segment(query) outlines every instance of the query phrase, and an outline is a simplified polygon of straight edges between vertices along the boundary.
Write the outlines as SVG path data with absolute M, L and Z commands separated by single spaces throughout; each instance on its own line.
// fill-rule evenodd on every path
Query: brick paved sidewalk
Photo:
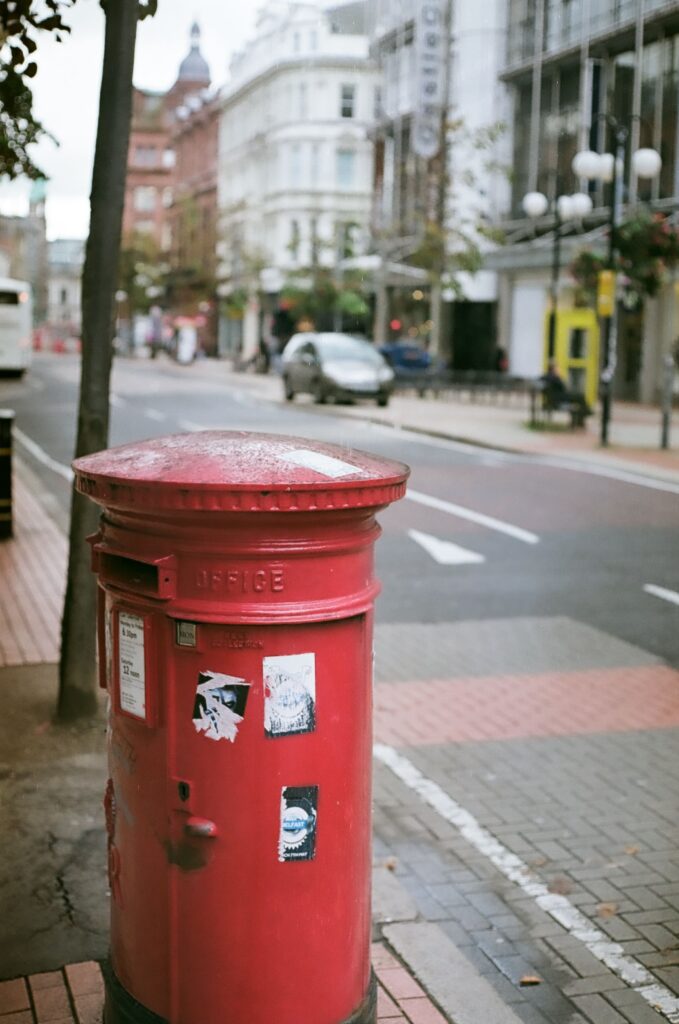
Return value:
M 0 656 L 0 667 L 57 662 L 59 655 L 59 638 L 66 570 L 67 540 L 47 513 L 20 473 L 15 472 L 13 481 L 14 501 L 14 538 L 0 542 Z
M 0 1024 L 91 1024 L 101 1024 L 104 990 L 102 975 L 98 963 L 91 961 L 64 966 L 63 970 L 37 974 L 0 983 Z M 446 1024 L 446 1019 L 431 1002 L 425 993 L 398 960 L 382 944 L 374 944 L 372 952 L 373 966 L 378 979 L 378 1024 Z
M 399 624 L 377 629 L 376 738 L 413 766 L 409 776 L 427 780 L 422 791 L 381 765 L 378 769 L 375 808 L 376 851 L 405 887 L 419 913 L 450 938 L 524 1024 L 640 1024 L 679 1019 L 679 831 L 677 827 L 679 672 L 641 649 L 577 622 L 561 617 L 436 624 Z M 632 982 L 646 971 L 674 1005 L 663 1017 L 640 991 L 649 981 Z M 531 884 L 544 894 L 537 900 L 501 864 L 515 865 L 519 859 Z M 569 903 L 562 918 L 555 919 L 544 906 L 552 897 Z M 613 970 L 595 954 L 608 943 L 621 969 Z M 579 914 L 579 924 L 570 931 L 563 923 Z

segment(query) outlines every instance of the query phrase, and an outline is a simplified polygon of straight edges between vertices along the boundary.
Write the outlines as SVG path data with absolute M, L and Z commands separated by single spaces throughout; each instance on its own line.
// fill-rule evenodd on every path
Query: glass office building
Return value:
M 561 300 L 565 306 L 572 302 L 566 265 L 579 248 L 604 249 L 610 189 L 600 183 L 579 182 L 571 168 L 573 156 L 582 149 L 611 152 L 615 146 L 610 123 L 612 117 L 629 129 L 623 180 L 624 217 L 640 203 L 671 215 L 679 204 L 679 2 L 664 0 L 507 0 L 508 31 L 505 64 L 500 73 L 513 98 L 511 200 L 503 222 L 509 243 L 492 261 L 500 276 L 500 333 L 516 372 L 538 373 L 543 359 L 542 345 L 552 250 L 549 216 L 536 228 L 524 215 L 521 202 L 527 192 L 539 190 L 550 198 L 588 189 L 595 208 L 583 225 L 575 225 L 564 241 Z M 615 389 L 619 398 L 649 401 L 657 399 L 662 372 L 662 359 L 679 331 L 677 299 L 670 283 L 656 299 L 646 301 L 641 309 L 621 312 L 619 366 Z M 652 181 L 635 180 L 629 155 L 640 147 L 654 147 L 662 157 L 662 172 Z

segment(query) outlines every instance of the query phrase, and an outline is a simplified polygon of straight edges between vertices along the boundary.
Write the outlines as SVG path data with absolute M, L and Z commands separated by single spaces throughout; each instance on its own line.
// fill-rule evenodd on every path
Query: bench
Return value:
M 585 425 L 586 417 L 591 414 L 583 402 L 575 400 L 567 395 L 563 396 L 555 395 L 543 382 L 537 381 L 532 384 L 530 390 L 530 425 L 536 427 L 545 423 L 551 423 L 553 415 L 557 413 L 566 413 L 570 418 L 571 429 L 582 429 Z

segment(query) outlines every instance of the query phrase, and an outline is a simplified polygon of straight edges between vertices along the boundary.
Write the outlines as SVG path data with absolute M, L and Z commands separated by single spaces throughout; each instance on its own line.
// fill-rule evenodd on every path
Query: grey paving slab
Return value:
M 451 1020 L 458 1024 L 517 1024 L 521 1024 L 521 1018 L 497 995 L 492 986 L 474 967 L 469 960 L 436 925 L 426 922 L 394 924 L 385 928 L 384 933 L 388 941 L 409 966 L 421 983 Z
M 392 870 L 384 866 L 377 865 L 373 868 L 372 879 L 372 913 L 373 923 L 378 925 L 395 922 L 412 921 L 418 917 L 418 908 L 406 889 L 398 879 Z
M 661 660 L 637 647 L 565 616 L 497 619 L 439 624 L 390 623 L 377 625 L 375 639 L 377 681 L 389 682 L 506 674 L 520 674 L 659 664 Z

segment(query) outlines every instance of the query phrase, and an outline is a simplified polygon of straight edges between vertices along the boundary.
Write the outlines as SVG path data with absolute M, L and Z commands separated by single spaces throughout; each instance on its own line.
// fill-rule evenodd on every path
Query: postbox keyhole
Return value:
M 188 801 L 190 794 L 190 784 L 184 781 L 180 781 L 178 784 L 178 793 L 179 799 L 183 802 Z

